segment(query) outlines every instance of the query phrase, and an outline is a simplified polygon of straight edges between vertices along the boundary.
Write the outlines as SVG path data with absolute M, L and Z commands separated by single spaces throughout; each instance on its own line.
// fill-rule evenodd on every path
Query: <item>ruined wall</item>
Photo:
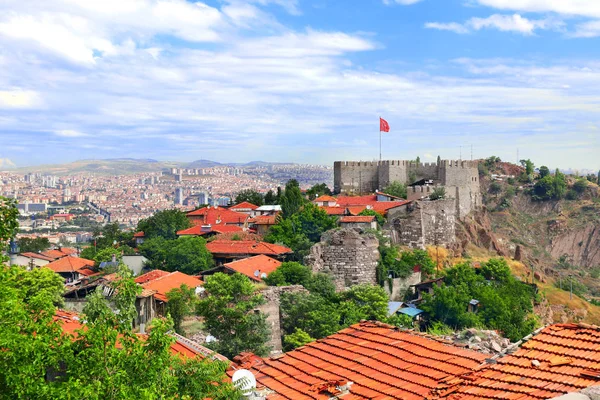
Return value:
M 412 248 L 423 248 L 429 245 L 449 246 L 455 242 L 456 207 L 456 203 L 454 199 L 442 199 L 444 200 L 426 201 L 415 201 L 411 207 L 401 208 L 388 214 L 388 221 L 391 232 L 392 243 L 408 246 Z
M 443 185 L 447 186 L 447 193 L 456 199 L 457 214 L 458 218 L 464 218 L 468 213 L 482 206 L 482 199 L 480 189 L 479 175 L 477 167 L 478 163 L 473 161 L 459 161 L 455 160 L 451 161 L 445 160 L 440 163 L 440 176 Z
M 417 284 L 421 282 L 421 272 L 414 272 L 406 278 L 395 278 L 391 280 L 391 288 L 389 280 L 386 280 L 384 287 L 389 297 L 390 301 L 402 301 L 407 291 L 415 292 L 413 287 L 411 290 L 411 286 Z
M 376 284 L 376 271 L 379 258 L 378 239 L 372 234 L 361 233 L 356 229 L 340 229 L 327 232 L 323 236 L 320 243 L 315 244 L 311 249 L 311 253 L 307 258 L 307 262 L 312 268 L 314 272 L 323 272 L 331 275 L 337 290 L 340 291 L 352 286 L 365 283 Z
M 268 287 L 262 290 L 261 293 L 266 302 L 266 303 L 258 307 L 260 311 L 267 315 L 267 325 L 271 331 L 271 338 L 268 345 L 271 347 L 271 353 L 278 353 L 282 351 L 280 301 L 281 295 L 284 293 L 293 293 L 308 292 L 303 286 L 299 285 L 290 286 Z

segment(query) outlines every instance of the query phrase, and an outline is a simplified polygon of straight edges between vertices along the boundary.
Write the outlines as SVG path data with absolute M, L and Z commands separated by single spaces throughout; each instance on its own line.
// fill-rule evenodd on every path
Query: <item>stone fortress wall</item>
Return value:
M 407 185 L 423 179 L 433 180 L 435 185 L 445 188 L 447 197 L 455 198 L 457 217 L 462 218 L 475 209 L 481 206 L 482 202 L 479 184 L 478 161 L 450 160 L 443 160 L 431 163 L 419 163 L 409 160 L 383 160 L 381 161 L 335 161 L 334 166 L 334 192 L 352 194 L 371 193 L 384 188 L 394 181 Z M 433 190 L 433 186 L 415 186 L 408 189 L 409 200 L 416 200 L 429 195 Z

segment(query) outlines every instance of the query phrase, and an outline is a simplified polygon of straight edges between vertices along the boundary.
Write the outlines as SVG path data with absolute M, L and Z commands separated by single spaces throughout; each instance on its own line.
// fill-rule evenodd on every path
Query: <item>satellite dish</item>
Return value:
M 256 388 L 256 379 L 253 374 L 253 373 L 248 370 L 244 369 L 240 369 L 235 372 L 232 377 L 232 382 L 234 386 L 241 391 L 244 396 L 250 396 Z
M 259 269 L 258 271 L 257 269 L 254 273 L 255 278 L 256 277 L 259 277 L 260 273 Z

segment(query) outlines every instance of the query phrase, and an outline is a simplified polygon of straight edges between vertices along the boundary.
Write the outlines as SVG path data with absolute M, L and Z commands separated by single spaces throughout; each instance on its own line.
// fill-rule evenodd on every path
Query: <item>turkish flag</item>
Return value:
M 380 132 L 389 132 L 390 130 L 390 129 L 389 125 L 387 121 L 380 117 Z

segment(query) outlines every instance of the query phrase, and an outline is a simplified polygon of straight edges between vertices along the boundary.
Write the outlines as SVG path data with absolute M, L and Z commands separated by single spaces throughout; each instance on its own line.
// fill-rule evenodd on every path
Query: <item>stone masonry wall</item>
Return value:
M 376 284 L 376 271 L 379 258 L 378 239 L 372 234 L 361 233 L 359 229 L 340 229 L 327 232 L 323 236 L 320 243 L 315 244 L 311 249 L 311 253 L 307 258 L 308 263 L 312 268 L 314 272 L 322 272 L 331 274 L 337 290 L 341 291 L 352 286 L 365 283 Z
M 280 298 L 283 293 L 293 293 L 308 292 L 302 285 L 294 285 L 292 286 L 282 286 L 276 287 L 270 286 L 262 290 L 261 293 L 266 302 L 257 309 L 267 315 L 267 324 L 271 331 L 271 338 L 269 344 L 272 348 L 271 353 L 280 353 L 282 350 L 280 306 Z

